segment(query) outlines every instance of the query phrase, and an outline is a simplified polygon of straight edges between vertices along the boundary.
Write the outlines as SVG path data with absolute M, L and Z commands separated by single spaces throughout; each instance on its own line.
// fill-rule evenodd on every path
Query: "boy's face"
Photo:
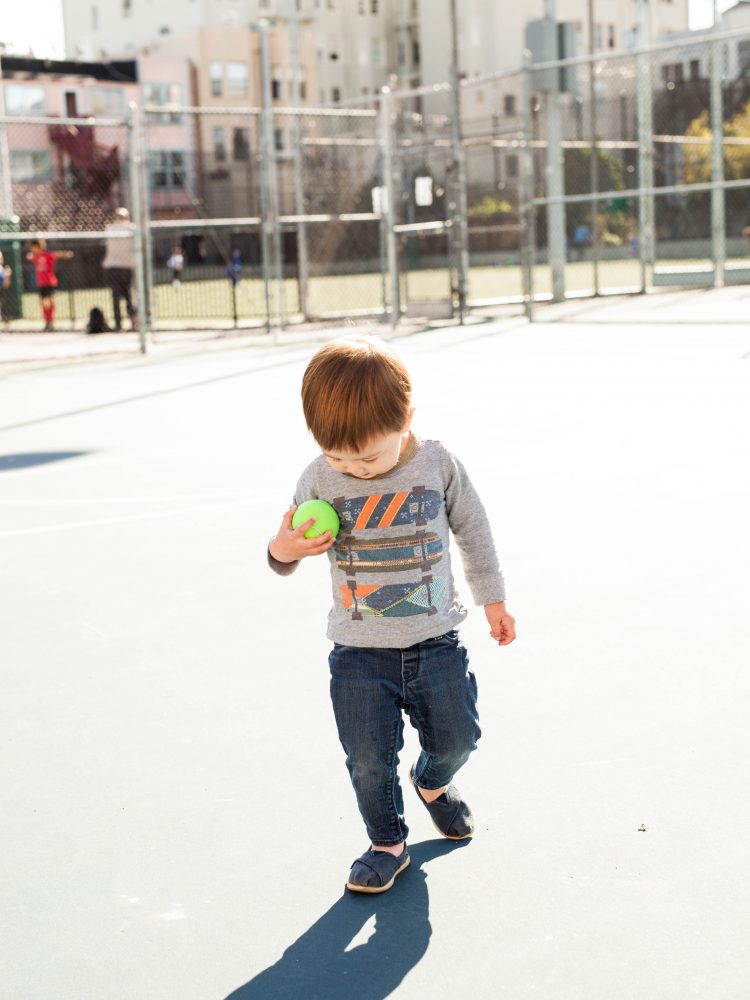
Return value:
M 331 466 L 335 471 L 351 475 L 360 479 L 368 479 L 384 475 L 396 465 L 408 440 L 411 412 L 401 431 L 395 431 L 375 436 L 357 451 L 337 450 L 327 451 L 323 453 Z

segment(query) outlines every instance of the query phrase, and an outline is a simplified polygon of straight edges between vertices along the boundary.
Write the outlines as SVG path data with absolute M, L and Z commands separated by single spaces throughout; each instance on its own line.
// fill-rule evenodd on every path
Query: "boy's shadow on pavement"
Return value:
M 344 895 L 307 931 L 285 951 L 279 961 L 230 994 L 225 1000 L 350 1000 L 385 1000 L 426 953 L 431 933 L 428 892 L 423 866 L 428 862 L 466 845 L 467 841 L 460 842 L 436 839 L 410 846 L 411 865 L 398 878 L 394 889 L 382 894 L 356 894 L 344 889 Z M 375 932 L 366 942 L 346 951 L 351 941 L 374 914 L 376 921 Z

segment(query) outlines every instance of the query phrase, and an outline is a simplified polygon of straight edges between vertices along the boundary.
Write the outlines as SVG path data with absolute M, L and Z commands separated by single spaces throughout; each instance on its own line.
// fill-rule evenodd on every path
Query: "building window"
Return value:
M 379 10 L 379 5 L 378 0 L 371 0 L 370 4 L 371 14 L 377 15 Z
M 248 67 L 246 63 L 240 62 L 229 62 L 227 65 L 227 76 L 228 94 L 235 96 L 242 96 L 247 94 L 248 86 Z
M 299 84 L 299 95 L 301 100 L 306 100 L 307 92 L 306 81 L 302 80 Z
M 607 44 L 610 49 L 614 49 L 616 46 L 616 30 L 614 24 L 608 24 L 607 40 Z
M 360 16 L 365 15 L 366 11 L 365 0 L 358 0 L 358 13 Z
M 210 63 L 209 71 L 210 83 L 210 92 L 212 97 L 220 97 L 223 93 L 223 63 L 216 61 Z
M 233 159 L 238 162 L 243 161 L 248 161 L 250 158 L 249 132 L 247 128 L 239 127 L 233 129 Z
M 47 111 L 46 93 L 43 87 L 10 84 L 6 84 L 4 89 L 5 97 L 6 115 L 24 115 L 28 116 L 39 115 L 45 115 Z
M 143 100 L 148 105 L 154 105 L 166 108 L 170 105 L 178 109 L 182 104 L 182 88 L 180 84 L 158 83 L 143 83 Z M 181 124 L 183 119 L 181 112 L 174 110 L 165 110 L 163 111 L 149 111 L 147 115 L 147 121 L 152 124 Z
M 419 40 L 412 40 L 412 63 L 415 67 L 420 65 L 421 53 Z
M 506 174 L 508 178 L 517 178 L 519 173 L 519 162 L 517 154 L 510 154 L 505 157 Z
M 225 141 L 225 128 L 220 126 L 218 127 L 214 127 L 213 132 L 214 158 L 216 162 L 225 162 L 227 157 Z
M 181 189 L 186 186 L 185 153 L 180 151 L 171 151 L 155 150 L 150 153 L 150 174 L 151 186 L 153 190 Z
M 122 9 L 123 17 L 130 17 L 132 10 L 132 0 L 122 0 Z
M 338 103 L 341 99 L 341 92 L 340 87 L 334 86 L 331 90 L 331 99 L 333 103 Z
M 515 116 L 517 112 L 516 109 L 516 96 L 513 94 L 504 94 L 504 114 L 507 116 Z
M 700 61 L 697 59 L 690 61 L 690 79 L 695 81 L 700 79 Z
M 87 89 L 89 112 L 94 115 L 107 116 L 117 116 L 125 112 L 125 93 L 120 87 L 92 87 Z
M 91 27 L 92 31 L 98 31 L 99 25 L 99 13 L 97 5 L 92 5 L 91 10 Z
M 274 128 L 274 147 L 276 151 L 282 151 L 284 148 L 284 134 L 282 128 Z
M 19 183 L 31 183 L 50 182 L 52 178 L 52 156 L 50 151 L 32 151 L 10 150 L 10 167 L 11 181 Z
M 330 10 L 335 10 L 335 0 L 327 0 L 327 8 Z
M 371 45 L 371 61 L 373 66 L 379 66 L 381 63 L 381 43 L 380 39 L 373 39 Z
M 282 82 L 278 79 L 273 79 L 271 85 L 271 89 L 272 99 L 276 100 L 280 100 L 282 96 Z
M 674 65 L 674 78 L 675 82 L 680 83 L 684 82 L 684 68 L 682 63 L 678 63 Z

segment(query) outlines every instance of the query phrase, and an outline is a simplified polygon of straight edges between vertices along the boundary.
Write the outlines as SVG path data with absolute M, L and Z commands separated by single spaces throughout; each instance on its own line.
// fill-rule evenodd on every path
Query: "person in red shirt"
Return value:
M 50 331 L 54 330 L 54 292 L 58 285 L 58 280 L 55 269 L 56 261 L 60 259 L 71 259 L 74 255 L 72 251 L 47 251 L 45 239 L 31 240 L 30 251 L 26 256 L 34 265 L 37 290 L 40 297 L 45 324 L 44 331 Z

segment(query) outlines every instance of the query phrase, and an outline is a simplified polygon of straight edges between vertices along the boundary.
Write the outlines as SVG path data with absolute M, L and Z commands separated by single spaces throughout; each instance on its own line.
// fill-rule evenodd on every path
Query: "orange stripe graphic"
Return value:
M 395 494 L 387 509 L 380 520 L 379 527 L 389 527 L 392 523 L 409 494 L 407 491 Z
M 368 497 L 355 524 L 355 530 L 360 530 L 365 528 L 370 517 L 377 505 L 381 499 L 382 495 L 373 495 Z

